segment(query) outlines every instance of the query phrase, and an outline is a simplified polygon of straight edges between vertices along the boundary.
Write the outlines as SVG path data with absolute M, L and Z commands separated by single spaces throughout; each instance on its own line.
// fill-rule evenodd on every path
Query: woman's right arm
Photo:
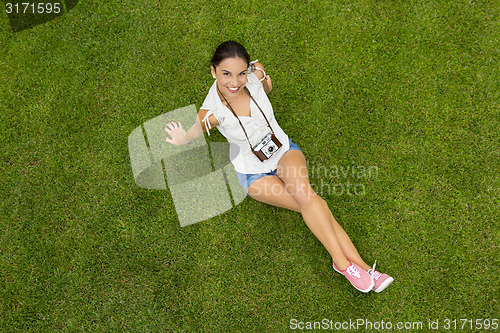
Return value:
M 183 129 L 182 125 L 179 121 L 177 124 L 174 122 L 167 123 L 166 127 L 164 129 L 171 138 L 166 137 L 165 140 L 169 143 L 175 145 L 184 145 L 189 143 L 199 137 L 204 132 L 206 132 L 206 129 L 204 125 L 202 125 L 202 121 L 205 117 L 208 111 L 208 110 L 201 109 L 198 113 L 195 123 L 187 132 Z M 210 127 L 219 126 L 218 122 L 213 114 L 208 117 L 208 122 L 210 123 Z

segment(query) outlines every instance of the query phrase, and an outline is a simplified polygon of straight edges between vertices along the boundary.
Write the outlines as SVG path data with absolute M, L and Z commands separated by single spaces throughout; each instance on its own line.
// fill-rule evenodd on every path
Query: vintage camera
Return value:
M 273 133 L 268 133 L 257 145 L 253 147 L 253 153 L 258 157 L 260 161 L 264 161 L 268 159 L 282 147 L 281 143 Z

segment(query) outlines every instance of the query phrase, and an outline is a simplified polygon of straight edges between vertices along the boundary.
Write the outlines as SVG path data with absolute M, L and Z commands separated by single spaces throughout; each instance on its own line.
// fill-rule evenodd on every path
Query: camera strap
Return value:
M 239 118 L 225 97 L 219 89 L 217 86 L 218 93 L 222 96 L 228 107 L 233 114 L 235 116 L 244 132 L 250 147 L 251 151 L 255 154 L 255 152 L 250 142 L 247 134 L 246 131 Z M 244 89 L 250 97 L 253 102 L 255 103 L 262 114 L 267 123 L 267 124 L 270 129 L 272 134 L 274 135 L 274 132 L 267 118 L 262 110 L 251 94 L 247 87 L 245 85 Z

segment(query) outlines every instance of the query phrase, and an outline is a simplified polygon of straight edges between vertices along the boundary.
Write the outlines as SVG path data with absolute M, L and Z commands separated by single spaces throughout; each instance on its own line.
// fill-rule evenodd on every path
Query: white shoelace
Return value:
M 373 267 L 367 272 L 372 276 L 373 280 L 378 280 L 378 279 L 382 274 L 377 271 L 375 271 L 376 264 L 377 260 L 375 260 Z
M 346 272 L 350 275 L 355 277 L 359 279 L 360 278 L 361 278 L 360 272 L 352 265 L 351 265 L 347 268 Z

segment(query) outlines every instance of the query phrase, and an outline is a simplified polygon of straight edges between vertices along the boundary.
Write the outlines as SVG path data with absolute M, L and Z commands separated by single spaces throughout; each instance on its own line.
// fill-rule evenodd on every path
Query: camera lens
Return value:
M 272 146 L 268 148 L 268 152 L 273 152 L 274 151 L 274 147 Z

